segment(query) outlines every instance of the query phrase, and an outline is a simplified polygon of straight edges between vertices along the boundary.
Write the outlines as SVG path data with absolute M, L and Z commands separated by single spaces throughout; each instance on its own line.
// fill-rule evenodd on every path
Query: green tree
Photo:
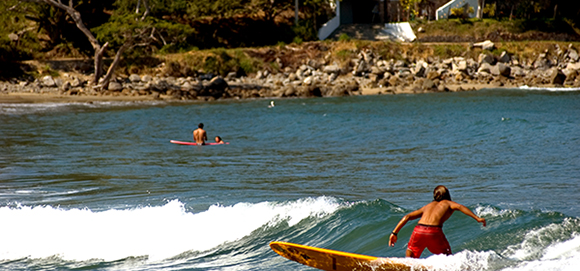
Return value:
M 407 11 L 407 19 L 408 21 L 411 19 L 411 15 L 414 18 L 418 16 L 419 13 L 418 6 L 422 1 L 423 0 L 400 0 L 400 4 L 403 10 Z
M 217 0 L 213 1 L 203 0 L 191 0 L 188 4 L 187 8 L 187 12 L 191 19 L 194 19 L 207 16 L 212 17 L 230 17 L 239 14 L 244 13 L 246 10 L 245 5 L 248 4 L 249 0 Z
M 0 32 L 0 62 L 4 62 L 32 58 L 38 52 L 42 51 L 42 41 L 37 37 L 38 28 L 30 24 L 26 17 L 26 13 L 19 11 L 28 10 L 32 13 L 39 10 L 29 3 L 20 3 L 16 0 L 7 0 L 5 1 L 0 1 Z
M 306 26 L 309 31 L 307 31 L 308 35 L 300 38 L 302 38 L 305 40 L 310 40 L 317 39 L 317 33 L 319 28 L 330 18 L 334 16 L 334 8 L 332 8 L 334 1 L 328 0 L 304 0 L 300 5 L 300 10 L 302 14 L 302 22 L 299 22 L 298 27 L 302 26 Z
M 261 10 L 264 14 L 265 19 L 269 21 L 272 20 L 282 12 L 290 9 L 293 5 L 293 1 L 283 0 L 251 0 L 249 5 L 246 8 L 246 13 L 257 10 Z

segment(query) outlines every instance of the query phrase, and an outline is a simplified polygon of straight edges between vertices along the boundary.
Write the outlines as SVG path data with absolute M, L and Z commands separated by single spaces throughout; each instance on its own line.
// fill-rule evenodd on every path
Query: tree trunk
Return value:
M 294 3 L 295 11 L 295 25 L 298 25 L 299 17 L 299 0 L 295 0 L 295 5 Z
M 147 17 L 150 12 L 150 6 L 149 8 L 148 0 L 143 0 L 143 3 L 145 7 L 145 11 L 142 17 L 141 16 L 141 21 L 144 21 L 146 17 Z
M 95 65 L 95 75 L 92 84 L 94 85 L 98 84 L 98 81 L 100 77 L 102 66 L 102 56 L 106 47 L 107 46 L 101 46 L 99 42 L 86 26 L 84 24 L 81 17 L 81 14 L 72 7 L 72 0 L 69 0 L 69 6 L 63 4 L 59 1 L 51 0 L 23 0 L 26 1 L 41 2 L 66 11 L 71 17 L 74 21 L 77 27 L 88 39 L 95 51 L 95 57 L 94 61 Z
M 485 6 L 485 0 L 478 0 L 478 4 L 477 17 L 478 19 L 482 19 L 483 17 L 483 10 Z
M 104 46 L 97 48 L 99 49 L 95 49 L 94 66 L 95 71 L 94 72 L 93 81 L 90 83 L 93 85 L 98 85 L 98 82 L 102 74 L 103 68 L 103 60 L 102 62 L 104 52 L 105 50 L 108 46 L 108 42 L 103 45 Z
M 118 65 L 120 61 L 121 57 L 125 50 L 129 48 L 132 44 L 131 40 L 126 41 L 117 52 L 114 59 L 107 72 L 107 73 L 100 84 L 101 89 L 102 88 L 108 88 L 108 85 L 114 73 L 114 72 Z
M 512 5 L 510 13 L 509 20 L 510 22 L 512 20 L 515 6 L 513 5 Z
M 20 0 L 20 2 L 29 2 L 44 3 L 66 11 L 74 21 L 77 27 L 88 39 L 95 51 L 94 58 L 94 75 L 91 84 L 100 88 L 107 87 L 112 76 L 120 61 L 122 55 L 133 43 L 133 37 L 129 37 L 117 52 L 114 60 L 107 72 L 101 84 L 99 84 L 99 79 L 101 78 L 103 71 L 103 56 L 104 52 L 108 46 L 108 42 L 101 46 L 99 42 L 86 26 L 84 24 L 82 20 L 81 15 L 78 11 L 73 8 L 73 0 L 69 0 L 68 6 L 64 4 L 59 0 Z M 150 12 L 150 8 L 147 0 L 143 0 L 143 4 L 145 8 L 145 11 L 140 21 L 142 21 L 147 17 Z

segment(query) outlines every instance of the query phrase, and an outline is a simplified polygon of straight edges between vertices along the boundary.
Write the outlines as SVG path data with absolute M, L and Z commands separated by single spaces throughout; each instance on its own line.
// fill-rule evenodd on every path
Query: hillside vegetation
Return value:
M 101 44 L 109 44 L 104 53 L 105 59 L 110 58 L 129 40 L 133 41 L 129 50 L 124 50 L 117 74 L 165 72 L 186 75 L 201 73 L 226 74 L 233 71 L 239 74 L 250 74 L 259 70 L 280 71 L 287 67 L 294 67 L 311 58 L 326 58 L 326 62 L 349 61 L 360 49 L 371 48 L 386 59 L 469 56 L 477 54 L 477 50 L 471 50 L 469 43 L 491 40 L 498 44 L 495 54 L 504 51 L 526 58 L 557 44 L 561 47 L 580 40 L 578 28 L 580 24 L 580 2 L 574 1 L 544 0 L 540 1 L 522 0 L 485 1 L 489 7 L 484 19 L 452 19 L 439 21 L 411 20 L 419 40 L 412 44 L 405 44 L 349 40 L 345 35 L 338 41 L 316 41 L 316 29 L 334 15 L 330 0 L 300 0 L 299 21 L 295 25 L 293 1 L 271 0 L 104 0 L 100 1 L 78 0 L 72 2 L 83 17 L 83 21 Z M 3 0 L 0 5 L 0 21 L 4 27 L 0 28 L 0 62 L 5 63 L 0 70 L 0 79 L 22 76 L 35 76 L 57 73 L 55 65 L 37 64 L 20 69 L 14 66 L 16 62 L 34 60 L 41 64 L 51 60 L 69 58 L 91 60 L 95 51 L 67 13 L 46 4 L 15 0 Z M 75 70 L 85 73 L 94 72 L 88 64 Z
M 580 41 L 580 31 L 571 20 L 537 19 L 514 19 L 510 20 L 484 19 L 480 20 L 476 19 L 467 20 L 455 19 L 432 21 L 425 21 L 419 20 L 412 23 L 419 42 L 475 42 L 485 40 L 490 40 L 495 42 L 512 41 Z

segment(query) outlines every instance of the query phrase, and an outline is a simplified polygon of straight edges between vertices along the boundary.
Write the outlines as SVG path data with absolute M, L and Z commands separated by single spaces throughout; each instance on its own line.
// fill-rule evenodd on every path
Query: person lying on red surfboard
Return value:
M 215 138 L 215 142 L 219 144 L 225 144 L 225 143 L 221 138 L 220 136 L 216 136 Z
M 457 210 L 467 215 L 486 226 L 486 220 L 479 217 L 466 207 L 458 203 L 452 201 L 450 195 L 449 191 L 445 186 L 441 185 L 435 188 L 433 193 L 434 201 L 417 210 L 410 213 L 404 216 L 392 232 L 389 239 L 389 246 L 393 246 L 397 241 L 397 234 L 406 223 L 410 220 L 420 219 L 412 234 L 408 244 L 408 248 L 406 251 L 406 257 L 419 258 L 426 247 L 434 254 L 444 254 L 448 255 L 452 254 L 450 246 L 442 230 L 443 223 Z

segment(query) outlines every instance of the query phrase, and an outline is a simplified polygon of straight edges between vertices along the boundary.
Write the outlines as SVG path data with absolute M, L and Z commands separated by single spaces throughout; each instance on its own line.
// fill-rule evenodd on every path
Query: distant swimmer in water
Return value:
M 194 130 L 193 133 L 193 138 L 195 142 L 199 145 L 205 145 L 205 141 L 207 141 L 207 136 L 206 131 L 202 128 L 204 127 L 203 123 L 199 123 L 198 128 L 199 129 Z
M 450 246 L 442 230 L 443 223 L 452 215 L 454 211 L 458 210 L 486 226 L 486 220 L 479 217 L 466 207 L 451 200 L 449 190 L 444 186 L 440 185 L 435 188 L 433 194 L 435 200 L 417 210 L 410 213 L 404 216 L 392 232 L 389 239 L 389 246 L 393 246 L 397 241 L 397 234 L 406 223 L 410 220 L 420 219 L 412 234 L 408 244 L 408 248 L 406 252 L 406 257 L 419 258 L 426 247 L 434 254 L 444 254 L 448 255 L 452 254 Z
M 221 138 L 220 136 L 216 136 L 215 138 L 215 142 L 219 144 L 225 144 L 225 143 Z

